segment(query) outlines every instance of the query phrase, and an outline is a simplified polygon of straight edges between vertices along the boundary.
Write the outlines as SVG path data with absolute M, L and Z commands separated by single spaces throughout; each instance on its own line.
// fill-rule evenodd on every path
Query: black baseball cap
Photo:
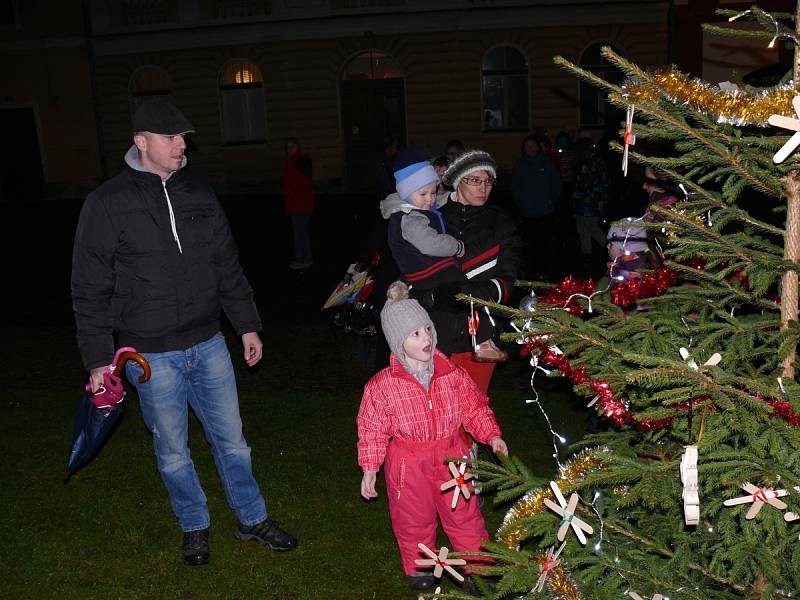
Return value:
M 192 125 L 173 103 L 162 100 L 149 100 L 140 105 L 134 114 L 132 121 L 133 132 L 140 132 L 144 131 L 162 135 L 177 135 L 196 131 Z

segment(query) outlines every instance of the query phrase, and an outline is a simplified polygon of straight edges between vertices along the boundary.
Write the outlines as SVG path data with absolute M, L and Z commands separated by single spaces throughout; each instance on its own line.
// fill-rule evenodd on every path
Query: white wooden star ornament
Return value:
M 635 592 L 631 591 L 626 592 L 631 599 L 636 600 L 643 600 L 643 599 L 640 595 Z M 653 595 L 652 600 L 663 600 L 663 595 L 657 593 Z
M 444 483 L 440 487 L 442 492 L 454 487 L 454 491 L 451 505 L 451 509 L 455 509 L 460 495 L 464 496 L 465 501 L 470 499 L 470 492 L 466 482 L 474 477 L 474 473 L 466 472 L 466 462 L 460 463 L 460 468 L 457 468 L 453 462 L 449 462 L 448 467 L 454 478 Z
M 699 372 L 699 367 L 697 363 L 691 357 L 690 352 L 684 347 L 679 348 L 679 352 L 684 361 L 687 361 L 688 366 L 694 370 Z M 720 353 L 714 353 L 703 365 L 704 367 L 715 366 L 720 362 L 722 357 Z
M 460 582 L 464 582 L 464 577 L 451 567 L 467 565 L 465 559 L 454 559 L 448 558 L 449 548 L 442 546 L 440 549 L 438 555 L 435 553 L 423 543 L 419 543 L 418 546 L 422 552 L 430 558 L 424 559 L 416 559 L 415 564 L 422 566 L 434 566 L 433 576 L 439 579 L 445 570 Z
M 783 512 L 788 506 L 778 498 L 786 496 L 788 492 L 782 489 L 776 490 L 765 488 L 759 488 L 747 482 L 741 486 L 750 495 L 728 499 L 723 502 L 725 506 L 730 507 L 742 504 L 753 503 L 745 516 L 748 521 L 756 517 L 763 506 L 767 504 Z
M 781 163 L 800 146 L 800 95 L 793 97 L 792 104 L 798 118 L 787 117 L 775 114 L 768 117 L 768 124 L 795 132 L 790 138 L 773 157 L 773 161 L 777 164 Z
M 562 517 L 560 525 L 557 534 L 557 538 L 560 542 L 564 541 L 568 529 L 571 527 L 582 544 L 585 545 L 587 542 L 584 531 L 590 535 L 593 534 L 593 528 L 575 515 L 575 511 L 579 498 L 578 493 L 573 493 L 570 498 L 569 502 L 566 501 L 556 482 L 551 481 L 550 486 L 559 504 L 557 504 L 548 498 L 544 497 L 544 503 L 547 507 L 558 515 Z
M 542 591 L 546 582 L 548 576 L 551 570 L 561 563 L 559 557 L 566 544 L 565 540 L 555 552 L 553 545 L 548 549 L 546 553 L 544 562 L 540 566 L 539 577 L 536 584 L 532 590 L 532 593 L 537 593 Z
M 698 473 L 697 469 L 698 455 L 698 449 L 696 445 L 687 445 L 681 460 L 680 469 L 681 480 L 683 485 L 684 516 L 686 525 L 697 525 L 699 522 L 699 506 L 700 504 L 698 486 Z

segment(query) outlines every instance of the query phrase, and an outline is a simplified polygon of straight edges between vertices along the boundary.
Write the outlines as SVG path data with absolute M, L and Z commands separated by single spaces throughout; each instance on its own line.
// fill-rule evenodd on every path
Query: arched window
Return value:
M 260 70 L 254 62 L 246 60 L 237 60 L 229 63 L 222 69 L 219 84 L 223 131 L 223 143 L 228 145 L 266 142 L 266 125 L 263 80 Z
M 588 82 L 581 80 L 580 85 L 580 121 L 581 127 L 602 127 L 608 124 L 616 124 L 620 119 L 621 111 L 606 101 L 606 92 Z M 616 85 L 621 84 L 624 78 L 624 74 L 601 56 L 600 50 L 605 45 L 611 46 L 615 52 L 619 53 L 619 49 L 608 42 L 596 42 L 587 47 L 581 55 L 580 62 L 581 67 Z
M 518 49 L 509 45 L 501 45 L 490 50 L 484 57 L 482 64 L 482 119 L 484 131 L 525 130 L 529 128 L 529 104 L 528 63 L 524 54 Z
M 393 59 L 383 52 L 373 50 L 369 50 L 354 57 L 347 63 L 342 73 L 342 79 L 348 81 L 359 80 L 382 79 L 395 79 L 404 77 L 402 72 Z
M 131 78 L 130 84 L 131 108 L 133 113 L 143 103 L 154 99 L 165 100 L 174 103 L 173 87 L 173 82 L 169 75 L 163 68 L 156 66 L 143 66 L 135 71 Z

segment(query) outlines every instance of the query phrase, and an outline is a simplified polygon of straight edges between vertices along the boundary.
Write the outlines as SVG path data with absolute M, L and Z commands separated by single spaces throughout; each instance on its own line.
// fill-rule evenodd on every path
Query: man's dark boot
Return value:
M 235 537 L 242 540 L 255 540 L 268 547 L 272 550 L 280 552 L 293 550 L 298 544 L 298 540 L 288 533 L 280 528 L 277 522 L 268 518 L 250 527 L 237 522 Z
M 187 565 L 196 566 L 207 564 L 210 558 L 209 539 L 209 528 L 188 532 L 184 532 L 182 550 L 182 556 L 183 560 Z

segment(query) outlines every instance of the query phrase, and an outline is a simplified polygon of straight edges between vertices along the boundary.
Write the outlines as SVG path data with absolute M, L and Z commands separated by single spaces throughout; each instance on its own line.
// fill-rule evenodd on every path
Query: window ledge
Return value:
M 256 141 L 229 142 L 223 142 L 221 145 L 222 148 L 232 148 L 255 147 L 262 147 L 268 144 L 267 140 L 260 140 Z

